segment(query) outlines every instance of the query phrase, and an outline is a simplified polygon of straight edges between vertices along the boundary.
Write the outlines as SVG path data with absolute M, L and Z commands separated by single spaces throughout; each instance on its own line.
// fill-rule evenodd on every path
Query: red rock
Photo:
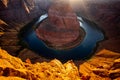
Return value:
M 74 13 L 70 5 L 65 1 L 60 0 L 61 3 L 57 3 L 60 1 L 55 1 L 50 7 L 48 11 L 48 19 L 46 19 L 43 23 L 39 25 L 38 29 L 36 29 L 37 36 L 42 40 L 46 42 L 48 46 L 55 47 L 53 48 L 60 49 L 65 49 L 69 47 L 69 48 L 73 47 L 79 43 L 81 42 L 81 38 L 83 37 L 83 33 L 81 32 L 83 32 L 79 25 L 79 22 L 78 22 L 76 14 Z

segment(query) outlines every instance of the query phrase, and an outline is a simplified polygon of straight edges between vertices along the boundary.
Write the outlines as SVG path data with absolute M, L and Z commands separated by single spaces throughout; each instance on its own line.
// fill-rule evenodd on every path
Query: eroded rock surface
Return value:
M 73 47 L 79 44 L 83 38 L 84 34 L 84 32 L 80 27 L 79 23 L 77 19 L 77 15 L 75 13 L 72 9 L 69 3 L 69 1 L 66 1 L 61 0 L 57 1 L 53 2 L 53 3 L 50 7 L 48 11 L 48 19 L 47 19 L 42 23 L 40 25 L 36 31 L 38 37 L 42 40 L 50 47 L 52 47 L 56 49 L 65 49 Z
M 72 61 L 68 61 L 67 63 L 63 64 L 58 60 L 56 60 L 56 59 L 49 62 L 41 62 L 43 63 L 36 62 L 35 64 L 31 64 L 30 60 L 28 59 L 27 58 L 26 62 L 22 62 L 21 59 L 14 57 L 10 55 L 5 51 L 1 49 L 0 50 L 0 79 L 9 80 L 14 80 L 12 79 L 19 80 L 46 80 L 52 80 L 56 79 L 61 80 L 81 80 L 79 74 L 78 68 L 76 67 Z
M 120 54 L 118 53 L 112 52 L 107 50 L 103 50 L 99 52 L 96 54 L 96 55 L 86 62 L 80 65 L 79 70 L 79 71 L 82 77 L 83 76 L 88 76 L 89 79 L 87 80 L 118 80 L 116 79 L 120 80 L 117 78 L 120 78 L 120 64 L 119 66 L 120 60 Z
M 107 50 L 103 50 L 98 53 L 93 57 L 87 61 L 83 62 L 83 64 L 79 64 L 79 68 L 76 67 L 73 61 L 69 61 L 63 64 L 58 60 L 55 59 L 48 62 L 43 61 L 42 63 L 37 62 L 33 64 L 32 63 L 30 59 L 28 58 L 25 60 L 26 62 L 21 61 L 21 59 L 14 57 L 10 55 L 4 50 L 0 49 L 0 79 L 7 80 L 14 80 L 12 79 L 18 80 L 22 79 L 24 80 L 28 79 L 26 80 L 57 80 L 55 79 L 62 80 L 119 80 L 120 78 L 120 53 L 110 52 L 112 51 Z

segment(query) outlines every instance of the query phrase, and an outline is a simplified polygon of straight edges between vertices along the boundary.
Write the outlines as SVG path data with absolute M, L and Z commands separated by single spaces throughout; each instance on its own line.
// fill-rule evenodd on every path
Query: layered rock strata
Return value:
M 58 1 L 53 2 L 53 3 L 50 7 L 48 11 L 48 19 L 47 19 L 41 23 L 36 31 L 38 37 L 42 40 L 50 47 L 52 47 L 56 49 L 68 49 L 74 47 L 80 43 L 83 38 L 84 34 L 84 32 L 80 27 L 79 23 L 77 19 L 77 17 L 75 13 L 72 9 L 69 3 L 69 1 L 60 0 Z

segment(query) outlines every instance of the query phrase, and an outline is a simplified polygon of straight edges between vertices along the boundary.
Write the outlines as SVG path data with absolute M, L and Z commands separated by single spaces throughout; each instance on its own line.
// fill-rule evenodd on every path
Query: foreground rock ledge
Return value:
M 0 49 L 0 80 L 120 80 L 120 55 L 119 53 L 115 53 L 107 50 L 103 50 L 96 54 L 94 57 L 80 65 L 79 71 L 78 69 L 72 61 L 69 61 L 63 64 L 59 61 L 60 60 L 55 59 L 49 62 L 43 62 L 41 63 L 37 62 L 34 64 L 33 65 L 29 59 L 26 60 L 26 62 L 22 62 L 20 58 L 14 57 L 10 55 L 4 50 Z
M 31 64 L 30 59 L 26 60 L 26 62 L 22 62 L 21 59 L 14 57 L 10 55 L 4 50 L 0 49 L 0 80 L 2 79 L 3 80 L 80 80 L 80 78 L 79 73 L 77 68 L 72 61 L 68 61 L 67 63 L 63 64 L 58 60 L 51 60 L 53 61 L 46 63 L 48 62 L 38 63 L 38 62 L 34 64 Z

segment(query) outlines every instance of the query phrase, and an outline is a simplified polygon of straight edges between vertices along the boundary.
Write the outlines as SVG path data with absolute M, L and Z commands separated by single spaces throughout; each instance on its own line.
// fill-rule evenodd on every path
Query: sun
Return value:
M 69 0 L 70 2 L 70 3 L 74 4 L 82 2 L 84 0 Z

